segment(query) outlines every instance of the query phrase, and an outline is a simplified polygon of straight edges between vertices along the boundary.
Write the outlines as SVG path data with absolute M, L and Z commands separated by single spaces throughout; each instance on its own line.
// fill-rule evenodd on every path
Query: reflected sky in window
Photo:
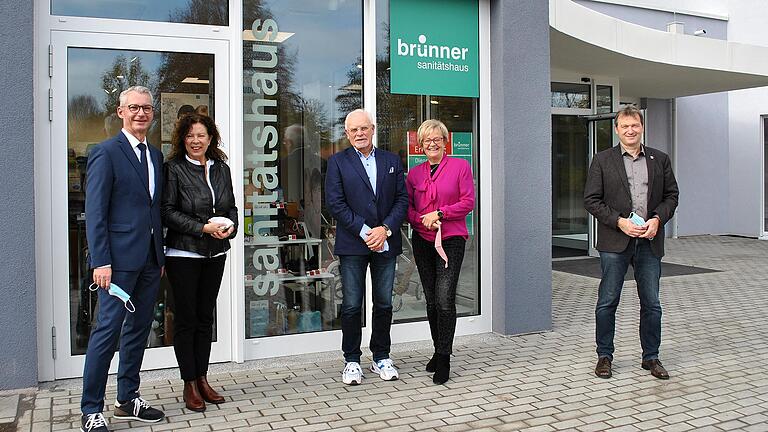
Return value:
M 51 0 L 51 14 L 57 15 L 122 19 L 167 22 L 176 22 L 219 25 L 228 25 L 228 11 L 227 0 L 163 0 L 159 1 L 143 0 Z
M 129 62 L 139 62 L 143 70 L 149 74 L 150 80 L 156 76 L 162 61 L 162 56 L 160 52 L 96 49 L 70 48 L 68 52 L 68 96 L 70 100 L 75 97 L 85 95 L 93 97 L 100 105 L 105 102 L 109 93 L 118 90 L 114 88 L 103 88 L 103 75 L 108 72 L 117 56 L 123 55 Z

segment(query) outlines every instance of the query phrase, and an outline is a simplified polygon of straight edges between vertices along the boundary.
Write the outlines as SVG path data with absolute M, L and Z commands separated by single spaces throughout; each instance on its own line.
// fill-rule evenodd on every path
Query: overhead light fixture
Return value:
M 454 114 L 453 116 L 454 118 L 458 118 L 461 116 L 457 114 Z
M 349 84 L 339 88 L 339 90 L 350 91 L 360 91 L 362 90 L 362 86 L 359 84 Z
M 259 40 L 260 42 L 281 43 L 283 42 L 295 34 L 296 33 L 290 32 L 280 32 L 279 30 L 277 36 L 274 41 L 263 40 Z M 244 30 L 243 32 L 242 39 L 245 41 L 257 41 L 254 35 L 252 30 Z
M 439 101 L 435 100 L 430 100 L 430 103 L 434 105 L 440 104 L 439 103 Z
M 207 79 L 200 79 L 197 77 L 187 77 L 182 80 L 182 83 L 195 84 L 208 84 L 211 82 Z

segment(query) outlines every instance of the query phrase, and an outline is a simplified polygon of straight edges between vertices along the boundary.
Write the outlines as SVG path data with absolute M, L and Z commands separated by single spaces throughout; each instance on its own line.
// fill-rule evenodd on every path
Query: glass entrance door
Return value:
M 171 136 L 178 117 L 189 111 L 205 113 L 213 117 L 220 129 L 226 153 L 229 135 L 227 43 L 219 41 L 65 32 L 53 31 L 52 36 L 52 69 L 50 158 L 51 162 L 50 182 L 52 199 L 51 218 L 53 234 L 52 247 L 53 289 L 51 297 L 54 318 L 54 374 L 57 379 L 82 375 L 84 356 L 98 309 L 97 294 L 89 290 L 92 274 L 86 262 L 89 252 L 86 236 L 85 193 L 86 171 L 89 151 L 100 142 L 120 132 L 123 122 L 115 114 L 121 91 L 133 85 L 146 86 L 153 92 L 155 120 L 148 133 L 148 142 L 167 155 L 171 147 Z M 163 277 L 142 367 L 148 369 L 177 366 L 173 350 L 173 330 L 174 302 L 167 279 Z M 228 263 L 218 300 L 211 362 L 231 360 L 230 280 Z M 111 372 L 116 371 L 117 359 L 115 355 Z
M 595 256 L 596 227 L 594 218 L 585 211 L 583 204 L 583 192 L 592 156 L 598 152 L 610 148 L 613 144 L 613 132 L 612 119 L 617 107 L 616 84 L 552 82 L 552 250 L 553 258 L 566 258 L 590 255 Z
M 552 115 L 552 137 L 553 141 L 552 164 L 553 175 L 552 182 L 552 217 L 553 257 L 585 255 L 587 249 L 588 215 L 583 205 L 583 190 L 588 169 L 588 161 L 589 133 L 587 120 L 575 115 Z

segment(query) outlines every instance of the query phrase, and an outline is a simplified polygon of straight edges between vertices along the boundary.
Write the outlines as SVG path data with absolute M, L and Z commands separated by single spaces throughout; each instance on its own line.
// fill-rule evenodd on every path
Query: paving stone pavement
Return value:
M 340 383 L 341 360 L 338 352 L 288 358 L 283 366 L 261 368 L 256 362 L 239 365 L 241 369 L 212 374 L 209 381 L 222 390 L 228 401 L 203 413 L 186 412 L 180 399 L 182 384 L 172 369 L 161 379 L 148 372 L 143 378 L 142 394 L 152 405 L 162 407 L 168 418 L 156 425 L 111 420 L 111 410 L 106 414 L 113 430 L 162 431 L 359 431 L 605 431 L 768 431 L 768 291 L 768 242 L 734 237 L 697 236 L 668 241 L 666 261 L 715 269 L 722 272 L 663 278 L 660 289 L 664 311 L 661 358 L 672 376 L 668 381 L 657 380 L 640 368 L 640 349 L 637 326 L 639 309 L 634 282 L 628 282 L 618 313 L 613 379 L 606 380 L 594 377 L 594 308 L 598 279 L 553 272 L 553 331 L 544 333 L 507 337 L 491 334 L 458 338 L 449 382 L 442 386 L 433 385 L 423 366 L 432 352 L 426 344 L 401 344 L 393 346 L 393 356 L 402 376 L 398 382 L 383 382 L 369 373 L 361 386 L 348 387 Z M 79 381 L 45 384 L 37 393 L 24 395 L 16 428 L 21 431 L 77 430 L 79 426 Z M 106 401 L 115 400 L 115 386 L 109 385 Z

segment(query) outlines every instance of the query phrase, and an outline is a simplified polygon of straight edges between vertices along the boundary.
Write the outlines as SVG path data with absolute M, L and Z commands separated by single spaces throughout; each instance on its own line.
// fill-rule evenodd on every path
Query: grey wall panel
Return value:
M 695 31 L 702 29 L 706 31 L 705 37 L 723 40 L 727 40 L 727 21 L 710 18 L 688 15 L 636 7 L 598 2 L 587 0 L 573 0 L 577 3 L 601 13 L 627 22 L 662 31 L 666 31 L 667 24 L 674 21 L 684 23 L 684 34 L 693 35 Z
M 721 234 L 731 231 L 728 224 L 730 202 L 729 183 L 729 153 L 728 96 L 726 92 L 714 94 L 685 97 L 676 99 L 677 125 L 676 174 L 681 193 L 677 215 L 678 235 Z
M 493 330 L 500 333 L 510 334 L 551 330 L 551 149 L 551 140 L 548 2 L 539 0 L 497 0 L 491 2 L 491 59 L 492 128 L 491 132 L 493 181 L 492 209 L 493 213 Z
M 646 120 L 645 118 L 646 128 L 645 143 L 649 146 L 660 150 L 671 155 L 672 132 L 671 123 L 671 109 L 669 100 L 655 99 L 648 99 L 647 102 Z
M 670 100 L 662 99 L 647 99 L 647 107 L 645 123 L 646 129 L 644 140 L 647 145 L 667 153 L 674 160 L 675 155 L 672 150 L 673 135 L 672 120 L 671 115 L 672 109 Z M 665 226 L 665 231 L 666 237 L 673 237 L 673 221 L 669 221 Z
M 33 386 L 37 384 L 35 259 L 34 249 L 35 239 L 33 161 L 34 152 L 33 131 L 33 2 L 0 2 L 0 98 L 4 105 L 0 112 L 0 128 L 3 132 L 2 157 L 3 170 L 0 176 L 0 219 L 8 224 L 0 244 L 0 339 L 2 346 L 0 353 L 0 390 Z

